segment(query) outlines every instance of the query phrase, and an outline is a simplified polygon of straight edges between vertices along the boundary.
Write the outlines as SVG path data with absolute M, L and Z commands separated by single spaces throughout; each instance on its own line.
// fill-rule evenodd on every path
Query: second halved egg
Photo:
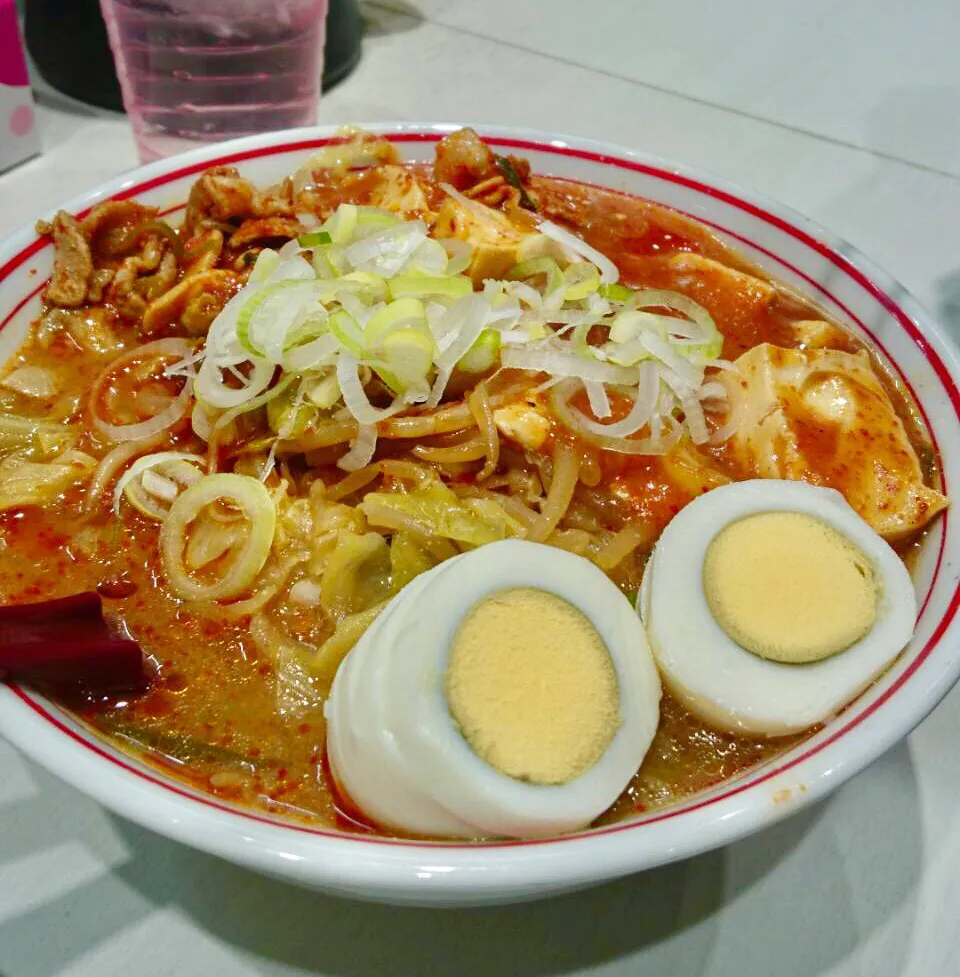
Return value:
M 909 642 L 916 621 L 916 600 L 910 574 L 896 553 L 848 504 L 838 492 L 800 482 L 763 479 L 731 484 L 708 492 L 681 511 L 663 533 L 648 562 L 637 603 L 666 687 L 692 712 L 717 727 L 739 734 L 780 735 L 801 731 L 832 717 L 869 685 Z

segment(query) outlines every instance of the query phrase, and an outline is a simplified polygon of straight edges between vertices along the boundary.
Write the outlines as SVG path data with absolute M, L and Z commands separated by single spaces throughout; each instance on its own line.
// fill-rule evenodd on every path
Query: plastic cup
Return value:
M 327 0 L 100 0 L 126 108 L 143 163 L 210 142 L 315 123 L 320 94 Z

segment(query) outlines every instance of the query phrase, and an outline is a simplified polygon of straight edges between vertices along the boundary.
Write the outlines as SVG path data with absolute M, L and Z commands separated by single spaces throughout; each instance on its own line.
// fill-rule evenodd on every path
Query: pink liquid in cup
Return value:
M 128 114 L 132 124 L 142 162 L 146 162 L 209 142 L 316 123 L 328 0 L 100 0 Z

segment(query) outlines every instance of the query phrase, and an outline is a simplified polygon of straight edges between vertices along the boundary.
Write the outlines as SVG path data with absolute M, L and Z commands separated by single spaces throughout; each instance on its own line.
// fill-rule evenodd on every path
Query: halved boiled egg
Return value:
M 918 611 L 910 573 L 892 548 L 835 491 L 800 482 L 763 479 L 729 484 L 706 493 L 681 511 L 665 529 L 648 562 L 637 603 L 665 684 L 690 711 L 719 728 L 740 733 L 781 735 L 799 731 L 830 718 L 868 686 L 899 653 L 912 636 Z
M 659 721 L 660 682 L 641 622 L 617 587 L 588 560 L 549 546 L 513 540 L 487 545 L 448 561 L 415 579 L 398 595 L 348 655 L 337 674 L 326 709 L 329 765 L 338 786 L 362 812 L 381 826 L 413 834 L 452 837 L 534 837 L 574 830 L 588 825 L 615 801 L 643 761 Z

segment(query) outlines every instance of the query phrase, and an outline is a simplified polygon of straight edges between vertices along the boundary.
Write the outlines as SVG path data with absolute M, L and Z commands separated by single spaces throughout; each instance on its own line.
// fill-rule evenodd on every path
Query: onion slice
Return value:
M 501 354 L 502 367 L 549 373 L 555 377 L 574 377 L 584 380 L 595 380 L 602 383 L 631 384 L 635 382 L 636 370 L 581 357 L 551 345 L 539 343 L 521 347 L 506 347 Z
M 606 255 L 589 245 L 578 236 L 548 220 L 542 220 L 539 225 L 540 232 L 565 247 L 597 266 L 600 271 L 600 284 L 611 284 L 617 282 L 619 278 L 619 271 L 617 267 Z
M 569 417 L 574 423 L 574 431 L 581 435 L 605 438 L 627 438 L 641 430 L 650 420 L 656 405 L 658 394 L 659 380 L 656 369 L 650 364 L 643 364 L 641 370 L 641 378 L 634 403 L 629 413 L 619 421 L 607 424 L 597 422 L 567 403 Z M 563 396 L 566 391 L 568 401 L 576 390 L 576 381 L 569 380 L 557 388 L 557 397 Z
M 550 406 L 555 416 L 567 427 L 587 442 L 601 448 L 621 454 L 636 455 L 664 455 L 679 441 L 684 428 L 668 416 L 666 433 L 652 429 L 650 437 L 641 439 L 609 433 L 626 429 L 628 418 L 631 426 L 643 412 L 647 412 L 649 421 L 659 419 L 655 408 L 650 409 L 651 399 L 655 404 L 659 387 L 652 384 L 653 393 L 652 397 L 644 385 L 631 413 L 635 410 L 638 414 L 633 418 L 627 417 L 612 425 L 603 425 L 586 417 L 582 412 L 570 406 L 569 399 L 577 391 L 577 380 L 567 379 L 549 390 Z M 635 426 L 630 433 L 634 433 L 641 428 Z M 662 422 L 657 426 L 663 428 Z
M 200 368 L 196 381 L 196 391 L 198 396 L 206 405 L 224 410 L 241 406 L 261 393 L 268 385 L 272 379 L 275 371 L 275 365 L 263 359 L 254 357 L 242 362 L 248 362 L 253 366 L 250 373 L 240 387 L 230 387 L 224 383 L 221 365 L 217 363 L 217 357 L 207 356 Z
M 371 461 L 375 452 L 377 443 L 377 431 L 375 425 L 360 425 L 357 437 L 353 441 L 349 451 L 337 461 L 337 466 L 346 471 L 356 471 L 368 465 Z
M 104 386 L 117 371 L 135 362 L 154 357 L 166 360 L 181 361 L 193 352 L 193 347 L 183 339 L 167 338 L 148 343 L 123 354 L 106 368 L 93 383 L 88 403 L 88 413 L 91 424 L 99 433 L 112 442 L 138 441 L 152 437 L 170 428 L 187 414 L 192 394 L 192 383 L 189 378 L 185 379 L 183 387 L 170 404 L 154 416 L 143 421 L 119 425 L 112 424 L 100 416 L 98 405 Z
M 192 453 L 172 451 L 163 451 L 144 456 L 134 462 L 118 481 L 113 494 L 113 510 L 115 514 L 119 515 L 121 501 L 128 486 L 139 476 L 158 465 L 173 461 L 185 461 L 196 464 L 201 470 L 205 464 L 205 458 Z
M 346 407 L 361 426 L 366 425 L 374 425 L 379 421 L 390 417 L 402 410 L 405 405 L 399 396 L 388 408 L 377 408 L 370 404 L 365 392 L 359 376 L 359 364 L 356 358 L 342 351 L 338 357 L 336 369 L 337 379 Z

